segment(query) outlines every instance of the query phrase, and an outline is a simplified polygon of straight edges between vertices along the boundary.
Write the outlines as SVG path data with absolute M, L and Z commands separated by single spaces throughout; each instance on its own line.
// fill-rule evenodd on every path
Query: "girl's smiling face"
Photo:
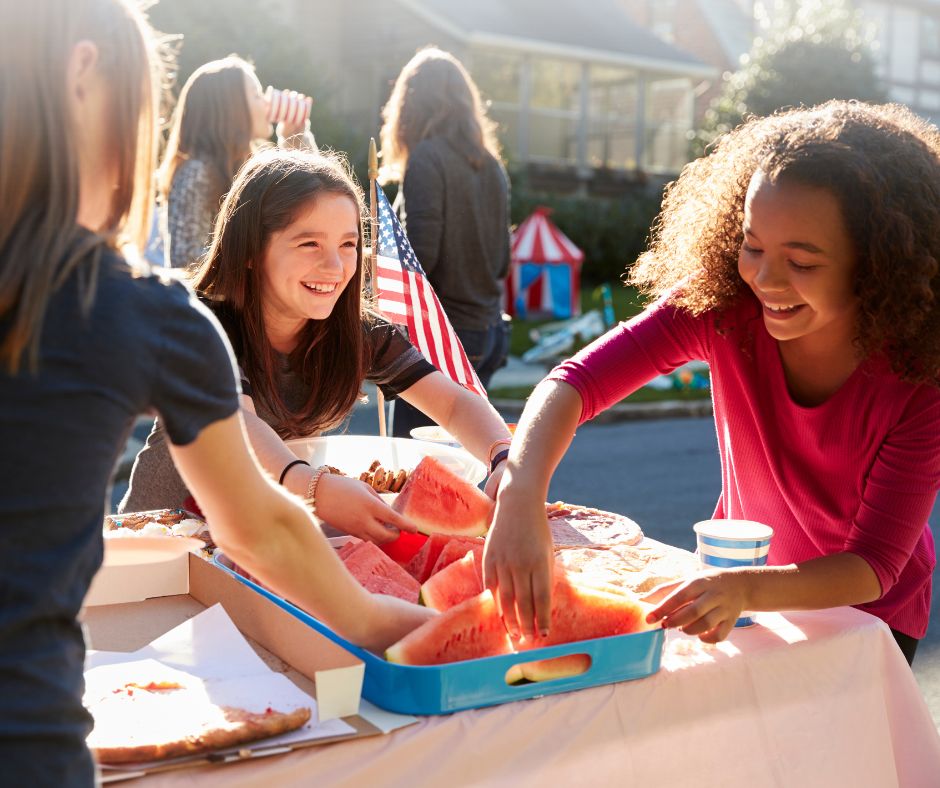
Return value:
M 322 320 L 329 317 L 343 291 L 355 274 L 358 263 L 359 220 L 356 203 L 348 195 L 326 192 L 304 204 L 297 212 L 293 221 L 281 231 L 272 233 L 266 249 L 262 267 L 262 308 L 266 328 L 276 346 L 280 338 L 296 336 L 306 320 Z
M 858 304 L 853 288 L 856 257 L 854 246 L 838 200 L 830 190 L 783 179 L 772 183 L 763 172 L 757 171 L 751 180 L 745 200 L 744 221 L 744 240 L 739 254 L 738 271 L 761 303 L 765 326 L 772 337 L 782 342 L 798 341 L 808 347 L 852 347 Z

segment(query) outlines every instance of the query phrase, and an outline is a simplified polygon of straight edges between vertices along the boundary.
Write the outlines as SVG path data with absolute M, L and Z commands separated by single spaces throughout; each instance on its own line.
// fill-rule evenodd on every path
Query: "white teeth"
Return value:
M 777 306 L 765 305 L 770 311 L 779 313 L 792 311 L 796 309 L 800 305 L 794 306 Z
M 314 283 L 302 282 L 303 286 L 316 292 L 325 293 L 332 293 L 336 288 L 336 283 Z

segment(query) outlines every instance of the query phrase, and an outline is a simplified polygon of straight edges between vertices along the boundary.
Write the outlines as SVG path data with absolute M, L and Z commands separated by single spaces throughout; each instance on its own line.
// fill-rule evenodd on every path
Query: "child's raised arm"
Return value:
M 528 401 L 515 434 L 498 495 L 494 518 L 484 551 L 484 584 L 492 590 L 500 605 L 506 626 L 513 635 L 547 633 L 551 614 L 553 547 L 545 510 L 545 502 L 551 477 L 573 438 L 582 410 L 582 399 L 573 387 L 560 381 L 546 380 L 538 385 Z

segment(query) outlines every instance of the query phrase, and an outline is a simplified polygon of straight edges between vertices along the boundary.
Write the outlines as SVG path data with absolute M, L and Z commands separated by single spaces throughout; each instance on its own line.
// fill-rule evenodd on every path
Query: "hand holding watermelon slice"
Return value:
M 360 480 L 333 474 L 324 474 L 318 483 L 315 512 L 320 519 L 342 532 L 380 545 L 398 539 L 399 532 L 416 533 L 418 527 L 409 518 L 390 507 L 375 490 Z

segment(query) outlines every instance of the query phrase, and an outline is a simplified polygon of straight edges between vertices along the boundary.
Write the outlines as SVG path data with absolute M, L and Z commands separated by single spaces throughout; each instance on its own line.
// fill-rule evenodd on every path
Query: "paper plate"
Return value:
M 412 470 L 424 456 L 433 456 L 459 476 L 474 484 L 479 484 L 486 476 L 486 467 L 464 449 L 423 441 L 401 438 L 358 435 L 337 435 L 331 436 L 286 441 L 287 446 L 299 457 L 314 466 L 328 464 L 355 478 L 368 469 L 373 460 L 378 460 L 384 468 L 396 470 Z
M 105 539 L 103 567 L 107 568 L 127 566 L 146 565 L 170 561 L 187 552 L 197 552 L 205 546 L 201 540 L 188 537 L 166 536 L 154 536 L 152 537 L 121 537 Z

